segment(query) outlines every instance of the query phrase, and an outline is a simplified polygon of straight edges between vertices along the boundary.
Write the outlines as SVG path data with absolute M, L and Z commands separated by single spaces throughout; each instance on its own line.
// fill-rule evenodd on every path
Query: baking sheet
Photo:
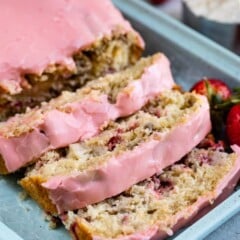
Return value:
M 206 39 L 174 20 L 147 5 L 147 4 L 139 0 L 115 0 L 113 1 L 131 21 L 134 26 L 143 36 L 147 44 L 146 54 L 162 51 L 171 59 L 173 74 L 177 82 L 183 86 L 187 91 L 193 82 L 205 76 L 212 76 L 224 79 L 232 86 L 239 85 L 240 75 L 240 59 L 236 56 L 212 42 Z M 20 196 L 21 188 L 17 185 L 16 180 L 18 176 L 10 176 L 4 177 L 0 176 L 0 240 L 43 240 L 66 240 L 70 239 L 69 235 L 62 227 L 55 230 L 50 230 L 48 224 L 44 219 L 45 216 L 41 210 L 31 199 L 21 200 Z M 240 191 L 236 191 L 230 198 L 199 221 L 189 228 L 175 236 L 171 239 L 178 240 L 184 240 L 189 239 L 193 240 L 202 239 L 208 234 L 233 215 L 239 210 L 240 197 Z

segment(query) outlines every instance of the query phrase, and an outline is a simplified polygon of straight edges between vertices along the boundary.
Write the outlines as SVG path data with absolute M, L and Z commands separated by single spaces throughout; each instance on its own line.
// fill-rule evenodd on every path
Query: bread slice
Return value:
M 159 53 L 147 58 L 143 58 L 133 66 L 115 74 L 111 74 L 88 83 L 85 87 L 81 88 L 75 92 L 64 92 L 60 97 L 53 99 L 48 103 L 44 103 L 39 107 L 30 110 L 24 114 L 21 114 L 11 118 L 7 121 L 0 124 L 0 151 L 1 157 L 0 162 L 0 173 L 4 174 L 12 172 L 36 160 L 40 155 L 49 150 L 66 146 L 77 141 L 83 140 L 95 135 L 99 132 L 101 127 L 109 121 L 121 117 L 129 115 L 140 109 L 148 101 L 164 90 L 171 89 L 174 85 L 168 60 L 164 55 Z
M 52 214 L 61 213 L 68 210 L 77 209 L 120 193 L 128 188 L 132 185 L 158 172 L 177 161 L 201 141 L 210 130 L 209 106 L 206 98 L 200 95 L 193 93 L 185 93 L 183 94 L 178 91 L 165 91 L 153 100 L 152 100 L 140 111 L 129 117 L 121 119 L 106 126 L 103 132 L 97 136 L 84 141 L 80 143 L 73 144 L 58 151 L 50 151 L 43 155 L 36 165 L 27 172 L 26 177 L 19 182 L 22 186 L 47 212 Z
M 75 212 L 70 211 L 67 215 L 62 217 L 64 224 L 75 240 L 91 240 L 95 239 L 102 240 L 122 240 L 163 239 L 187 224 L 190 224 L 194 216 L 198 214 L 200 210 L 208 205 L 212 205 L 223 194 L 227 196 L 225 192 L 227 187 L 227 195 L 231 192 L 239 179 L 240 167 L 240 152 L 239 148 L 235 146 L 237 153 L 228 154 L 217 150 L 195 149 L 179 163 L 173 165 L 163 171 L 160 175 L 156 175 L 133 186 L 131 188 L 117 196 L 96 204 L 88 206 Z
M 64 90 L 74 90 L 80 87 L 88 81 L 97 77 L 105 75 L 106 73 L 118 71 L 136 62 L 141 55 L 144 45 L 143 41 L 137 32 L 134 31 L 128 22 L 113 5 L 110 0 L 92 1 L 82 0 L 84 1 L 66 0 L 32 1 L 24 0 L 20 3 L 15 0 L 13 1 L 7 1 L 0 7 L 0 24 L 2 31 L 0 39 L 1 52 L 0 61 L 0 120 L 3 120 L 17 113 L 24 112 L 27 107 L 32 107 L 59 95 Z

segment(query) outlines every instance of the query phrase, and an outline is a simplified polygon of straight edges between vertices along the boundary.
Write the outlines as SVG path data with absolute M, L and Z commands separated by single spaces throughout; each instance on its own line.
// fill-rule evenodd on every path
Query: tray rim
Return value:
M 23 240 L 20 236 L 11 229 L 5 225 L 5 224 L 0 221 L 0 240 Z

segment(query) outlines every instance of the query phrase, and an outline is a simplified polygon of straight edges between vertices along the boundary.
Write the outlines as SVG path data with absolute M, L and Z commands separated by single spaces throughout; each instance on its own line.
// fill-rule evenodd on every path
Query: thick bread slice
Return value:
M 93 1 L 85 0 L 78 1 L 74 0 L 50 0 L 36 1 L 22 0 L 20 5 L 18 0 L 4 1 L 0 9 L 0 24 L 2 31 L 0 39 L 1 52 L 0 61 L 0 119 L 1 121 L 17 113 L 24 112 L 27 107 L 33 107 L 41 103 L 59 95 L 64 90 L 74 90 L 82 86 L 88 81 L 100 76 L 123 69 L 134 63 L 140 58 L 144 45 L 143 41 L 137 32 L 133 30 L 129 23 L 113 5 L 110 0 Z
M 35 161 L 44 152 L 66 146 L 72 143 L 86 139 L 95 135 L 99 132 L 101 127 L 109 121 L 121 117 L 129 115 L 140 109 L 148 101 L 164 90 L 170 89 L 174 86 L 174 82 L 172 78 L 168 59 L 162 54 L 156 54 L 147 58 L 143 58 L 133 66 L 114 74 L 110 74 L 106 76 L 90 82 L 84 87 L 74 92 L 64 92 L 60 97 L 53 99 L 48 103 L 43 103 L 41 107 L 35 108 L 23 114 L 18 115 L 10 119 L 6 122 L 0 123 L 0 152 L 1 156 L 0 165 L 0 174 L 13 172 L 26 165 Z
M 94 204 L 74 212 L 70 212 L 62 218 L 65 225 L 75 240 L 91 240 L 95 239 L 102 240 L 143 240 L 163 239 L 187 224 L 191 224 L 193 217 L 197 216 L 201 210 L 208 206 L 213 204 L 220 196 L 223 198 L 227 197 L 234 187 L 239 179 L 240 167 L 240 149 L 235 146 L 236 153 L 229 154 L 215 150 L 195 149 L 182 161 L 164 170 L 162 174 L 154 176 L 138 184 L 133 186 L 125 192 L 113 198 L 110 198 L 100 203 Z
M 178 91 L 166 91 L 148 103 L 142 110 L 129 117 L 121 119 L 106 126 L 103 132 L 97 136 L 79 143 L 73 144 L 58 151 L 50 151 L 43 155 L 36 165 L 29 170 L 24 178 L 20 182 L 24 189 L 48 212 L 56 215 L 56 211 L 51 211 L 55 206 L 59 213 L 69 210 L 80 208 L 92 203 L 98 202 L 121 192 L 127 189 L 132 185 L 149 177 L 177 161 L 201 141 L 210 130 L 211 125 L 209 114 L 209 106 L 206 98 L 200 95 L 193 93 L 185 93 L 183 94 Z

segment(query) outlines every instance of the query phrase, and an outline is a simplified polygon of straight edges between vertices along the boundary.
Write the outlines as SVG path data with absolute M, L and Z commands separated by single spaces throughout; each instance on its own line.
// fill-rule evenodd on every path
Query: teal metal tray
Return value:
M 176 81 L 183 86 L 186 90 L 197 80 L 205 76 L 212 76 L 221 78 L 226 80 L 230 86 L 236 86 L 240 84 L 240 58 L 190 29 L 148 5 L 144 2 L 139 0 L 113 0 L 116 5 L 126 16 L 131 21 L 133 25 L 142 35 L 146 42 L 146 54 L 150 54 L 159 51 L 164 52 L 171 60 L 173 74 Z M 53 230 L 49 229 L 48 223 L 44 220 L 45 217 L 41 209 L 30 199 L 22 201 L 19 195 L 22 189 L 16 184 L 17 176 L 0 177 L 0 240 L 69 240 L 70 237 L 63 227 Z M 175 240 L 200 240 L 205 238 L 211 240 L 240 239 L 240 235 L 236 235 L 240 226 L 240 215 L 236 215 L 235 218 L 214 233 L 210 236 L 207 235 L 213 231 L 237 213 L 240 209 L 240 190 L 236 190 L 230 197 L 221 204 L 190 227 L 187 228 L 171 238 Z M 233 231 L 228 231 L 229 227 Z

